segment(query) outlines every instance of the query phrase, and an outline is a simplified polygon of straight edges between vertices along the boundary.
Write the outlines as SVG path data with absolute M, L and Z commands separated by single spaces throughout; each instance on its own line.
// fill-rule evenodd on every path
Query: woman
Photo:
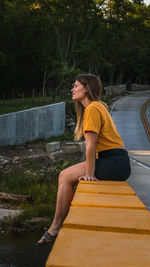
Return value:
M 82 74 L 77 77 L 72 89 L 72 99 L 76 101 L 77 121 L 77 125 L 75 131 L 75 140 L 80 140 L 84 133 L 86 144 L 86 161 L 67 168 L 60 173 L 59 179 L 57 199 L 55 216 L 50 227 L 38 243 L 40 245 L 53 241 L 56 237 L 69 210 L 71 202 L 73 198 L 74 192 L 73 186 L 80 180 L 85 180 L 92 181 L 100 179 L 105 180 L 126 180 L 130 174 L 130 162 L 128 154 L 124 147 L 123 141 L 117 131 L 113 121 L 107 109 L 106 104 L 99 100 L 102 89 L 102 85 L 100 79 L 94 75 L 90 74 Z

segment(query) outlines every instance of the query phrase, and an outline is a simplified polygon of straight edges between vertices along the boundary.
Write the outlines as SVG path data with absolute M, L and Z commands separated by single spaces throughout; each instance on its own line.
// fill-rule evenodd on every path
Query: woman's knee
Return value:
M 83 175 L 85 175 L 86 169 L 86 163 L 84 162 L 82 163 L 80 163 L 67 168 L 61 171 L 59 177 L 58 182 L 59 180 L 59 184 L 65 183 L 67 184 L 74 185 L 78 182 L 78 178 Z
M 60 172 L 59 177 L 59 185 L 62 184 L 70 184 L 70 185 L 74 184 L 74 180 L 71 174 L 68 169 L 64 169 L 64 170 Z
M 67 181 L 66 177 L 67 179 L 66 175 L 67 177 L 66 172 L 65 170 L 64 170 L 60 172 L 59 177 L 59 184 L 65 183 Z

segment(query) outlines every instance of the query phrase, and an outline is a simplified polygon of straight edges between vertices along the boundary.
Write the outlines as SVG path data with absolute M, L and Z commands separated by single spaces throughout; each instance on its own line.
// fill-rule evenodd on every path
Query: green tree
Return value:
M 44 0 L 40 1 L 36 0 L 0 0 L 0 69 L 1 97 L 4 93 L 8 98 L 14 92 L 17 96 L 24 91 L 26 95 L 31 95 L 31 89 L 35 88 L 45 96 L 45 87 L 49 78 L 55 81 L 56 88 L 52 95 L 58 94 L 65 95 L 70 90 L 71 82 L 79 72 L 91 72 L 100 75 L 105 84 L 126 83 L 132 82 L 149 83 L 150 59 L 149 46 L 150 48 L 150 6 L 146 6 L 143 1 L 119 0 L 81 0 L 77 1 L 69 0 Z

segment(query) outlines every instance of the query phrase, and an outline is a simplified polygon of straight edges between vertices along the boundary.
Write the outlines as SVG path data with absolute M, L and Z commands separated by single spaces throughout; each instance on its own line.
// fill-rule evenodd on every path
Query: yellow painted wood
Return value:
M 126 195 L 135 195 L 135 193 L 131 187 L 129 186 L 123 186 L 117 185 L 119 186 L 100 184 L 81 184 L 79 183 L 77 187 L 76 192 L 93 193 L 101 194 L 101 193 L 105 194 L 109 194 Z
M 141 202 L 137 196 L 123 195 L 111 195 L 101 194 L 97 194 L 87 193 L 89 194 L 82 193 L 78 193 L 76 192 L 72 202 L 71 205 L 74 206 L 81 206 L 98 207 L 117 208 L 137 209 L 146 209 L 145 205 Z
M 80 229 L 93 230 L 101 231 L 122 232 L 133 233 L 150 234 L 150 212 L 146 210 L 138 210 L 122 209 L 106 208 L 84 207 L 78 207 L 72 206 L 70 209 L 69 213 L 65 220 L 63 224 L 63 227 L 68 228 Z
M 69 229 L 62 228 L 60 231 L 55 243 L 52 251 L 50 254 L 46 263 L 46 267 L 85 267 L 83 266 L 90 267 L 92 266 L 97 267 L 103 266 L 104 267 L 129 267 L 133 266 L 140 267 L 150 267 L 150 254 L 149 250 L 150 246 L 150 235 L 133 234 L 123 233 L 117 233 L 96 231 L 92 231 Z
M 108 185 L 112 185 L 117 186 L 117 185 L 121 186 L 121 185 L 125 186 L 129 186 L 130 185 L 126 182 L 122 181 L 105 181 L 101 180 L 97 181 L 86 181 L 82 180 L 81 179 L 80 184 L 96 184 L 94 185 L 98 184 L 99 186 L 99 184 Z

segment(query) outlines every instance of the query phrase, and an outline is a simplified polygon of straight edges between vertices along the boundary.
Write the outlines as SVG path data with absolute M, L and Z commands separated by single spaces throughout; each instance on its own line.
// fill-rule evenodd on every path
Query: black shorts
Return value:
M 130 161 L 128 154 L 128 152 L 124 149 L 112 149 L 104 151 L 98 153 L 98 159 L 96 159 L 95 168 L 95 175 L 97 179 L 102 180 L 110 180 L 123 181 L 127 179 L 130 175 L 131 172 Z

